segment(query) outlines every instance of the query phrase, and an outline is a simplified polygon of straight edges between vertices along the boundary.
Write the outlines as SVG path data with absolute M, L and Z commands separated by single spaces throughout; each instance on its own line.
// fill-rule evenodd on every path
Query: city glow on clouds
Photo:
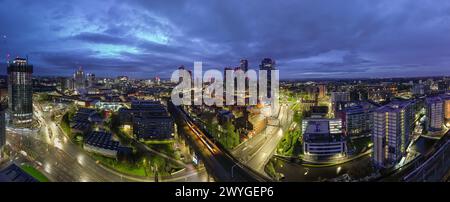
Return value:
M 137 33 L 137 37 L 138 37 L 145 40 L 156 43 L 161 44 L 167 44 L 168 42 L 168 37 L 162 34 L 153 34 L 145 32 L 139 32 L 141 33 Z
M 192 67 L 194 61 L 202 61 L 205 69 L 222 69 L 227 66 L 237 66 L 241 58 L 249 58 L 250 68 L 257 68 L 262 58 L 269 57 L 276 59 L 281 78 L 356 77 L 441 75 L 450 73 L 450 11 L 450 2 L 422 1 L 348 1 L 344 2 L 309 0 L 298 1 L 252 0 L 242 2 L 237 0 L 217 1 L 182 0 L 168 1 L 148 1 L 142 0 L 124 1 L 108 0 L 95 2 L 84 0 L 74 2 L 50 0 L 35 1 L 27 0 L 0 0 L 0 37 L 0 59 L 5 62 L 7 54 L 27 56 L 36 67 L 36 74 L 52 74 L 69 75 L 81 64 L 87 71 L 101 75 L 107 72 L 109 76 L 129 73 L 143 77 L 169 77 L 171 72 L 181 65 Z
M 100 44 L 94 46 L 93 47 L 92 45 L 91 50 L 95 51 L 97 56 L 102 57 L 120 57 L 122 53 L 137 54 L 139 53 L 138 49 L 135 47 L 131 47 L 124 45 L 101 44 Z

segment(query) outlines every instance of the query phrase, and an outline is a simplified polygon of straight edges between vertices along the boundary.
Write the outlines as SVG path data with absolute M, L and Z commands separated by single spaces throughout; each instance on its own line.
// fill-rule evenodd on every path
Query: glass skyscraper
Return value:
M 267 95 L 265 95 L 269 98 L 271 98 L 272 88 L 271 84 L 272 80 L 272 70 L 275 70 L 275 61 L 270 58 L 265 58 L 261 61 L 260 70 L 266 70 L 267 72 Z
M 8 104 L 10 116 L 14 124 L 20 124 L 31 123 L 33 117 L 32 94 L 32 80 L 33 66 L 29 64 L 26 59 L 20 58 L 15 58 L 12 62 L 8 63 L 7 71 L 8 75 L 8 93 L 9 97 Z

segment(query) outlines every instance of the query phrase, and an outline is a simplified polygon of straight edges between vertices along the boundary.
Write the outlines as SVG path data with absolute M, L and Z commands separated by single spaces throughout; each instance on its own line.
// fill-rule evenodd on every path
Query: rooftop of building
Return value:
M 443 102 L 447 100 L 450 100 L 450 94 L 444 93 L 446 94 L 441 94 L 436 96 L 428 97 L 425 99 L 426 103 L 432 103 Z
M 96 111 L 95 109 L 87 108 L 79 108 L 77 112 L 77 113 L 86 114 L 91 114 L 96 112 Z
M 34 178 L 30 175 L 24 171 L 18 166 L 15 164 L 10 164 L 10 165 L 0 171 L 0 182 L 38 182 L 38 180 Z
M 335 133 L 331 131 L 336 129 L 334 129 L 330 128 L 330 121 L 326 119 L 318 119 L 316 120 L 309 120 L 304 134 L 303 137 L 304 141 L 308 143 L 326 143 L 342 141 L 342 133 Z
M 138 122 L 144 120 L 166 120 L 164 121 L 172 120 L 172 118 L 167 114 L 138 114 L 132 117 L 134 122 Z
M 450 93 L 444 93 L 446 94 L 441 94 L 440 97 L 445 100 L 450 100 Z
M 311 108 L 311 112 L 315 114 L 317 113 L 318 114 L 327 114 L 328 112 L 328 106 L 312 106 Z
M 91 127 L 89 126 L 91 126 L 89 122 L 75 122 L 74 125 L 73 124 L 71 128 L 79 130 L 85 130 L 89 128 Z
M 361 102 L 354 102 L 350 103 L 345 107 L 344 111 L 348 113 L 357 113 L 362 112 L 366 110 L 375 110 L 378 106 L 372 103 L 364 101 L 359 101 Z
M 227 110 L 220 110 L 219 109 L 218 114 L 222 115 L 231 114 L 231 111 Z
M 132 103 L 132 107 L 133 105 L 138 106 L 154 106 L 161 105 L 160 101 L 152 100 L 133 100 Z
M 413 103 L 413 101 L 409 100 L 395 100 L 386 105 L 382 106 L 377 109 L 376 108 L 376 112 L 382 112 L 380 113 L 387 112 L 396 112 L 406 108 L 407 107 L 412 105 Z
M 87 114 L 77 113 L 73 116 L 72 121 L 73 122 L 88 122 L 89 120 L 89 115 Z
M 119 146 L 119 142 L 115 141 L 112 140 L 112 135 L 113 134 L 102 131 L 92 131 L 88 136 L 85 141 L 85 145 L 86 144 L 97 147 L 112 150 L 117 150 Z
M 27 63 L 27 59 L 26 58 L 16 57 L 13 61 L 13 63 Z
M 330 132 L 329 127 L 329 122 L 326 120 L 319 120 L 315 121 L 311 120 L 312 121 L 308 121 L 308 123 L 306 127 L 305 133 L 312 134 L 324 133 L 328 133 Z
M 302 120 L 304 121 L 308 121 L 306 122 L 315 121 L 323 121 L 334 122 L 332 121 L 336 122 L 340 122 L 342 120 L 338 118 L 313 118 L 309 117 Z

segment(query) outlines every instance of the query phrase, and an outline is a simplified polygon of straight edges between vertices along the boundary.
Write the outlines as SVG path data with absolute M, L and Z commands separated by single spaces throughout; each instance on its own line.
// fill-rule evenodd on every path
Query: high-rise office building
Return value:
M 227 84 L 227 76 L 229 72 L 233 73 L 234 71 L 234 69 L 230 67 L 226 67 L 224 68 L 223 81 L 223 88 L 226 93 L 227 89 L 228 91 L 231 90 L 226 88 Z M 231 73 L 230 75 L 232 75 Z
M 338 119 L 307 118 L 302 121 L 303 146 L 304 154 L 307 159 L 316 158 L 316 159 L 325 157 L 329 158 L 338 157 L 343 157 L 347 152 L 347 147 L 346 142 L 342 135 L 342 121 Z
M 350 96 L 350 100 L 353 101 L 361 101 L 368 100 L 368 93 L 366 89 L 358 88 L 354 89 L 353 89 L 349 92 Z
M 331 102 L 346 102 L 350 101 L 350 93 L 348 92 L 332 92 L 331 95 Z
M 443 80 L 441 82 L 440 80 L 437 84 L 438 90 L 442 92 L 444 92 L 450 90 L 449 87 L 450 87 L 449 82 L 450 81 Z
M 320 84 L 318 85 L 319 93 L 319 98 L 322 98 L 326 96 L 327 92 L 327 88 L 325 84 Z
M 234 78 L 234 90 L 235 96 L 236 98 L 244 96 L 244 99 L 246 99 L 246 95 L 250 94 L 249 93 L 248 89 L 249 87 L 249 78 L 247 77 L 245 77 L 244 84 L 244 89 L 239 89 L 238 86 L 240 81 L 239 80 L 237 75 L 235 75 Z M 225 92 L 226 92 L 227 70 L 230 70 L 234 73 L 232 74 L 236 74 L 238 70 L 242 70 L 244 73 L 248 71 L 248 60 L 244 59 L 241 59 L 239 64 L 240 65 L 235 68 L 227 67 L 224 69 L 224 73 L 223 77 L 224 85 Z
M 74 83 L 75 89 L 79 94 L 83 94 L 81 93 L 85 92 L 86 84 L 86 77 L 83 71 L 82 67 L 78 67 L 80 68 L 74 73 Z
M 89 73 L 88 73 L 86 77 L 87 79 L 87 87 L 93 87 L 96 81 L 96 79 L 95 74 Z
M 32 80 L 33 66 L 29 64 L 26 59 L 21 58 L 17 58 L 8 64 L 7 70 L 8 76 L 8 80 L 9 108 L 10 116 L 14 124 L 20 124 L 31 123 L 33 117 L 32 94 Z
M 181 72 L 184 70 L 186 70 L 184 65 L 180 65 L 182 66 L 178 67 L 179 73 L 179 80 L 178 84 L 182 83 L 183 81 L 183 77 Z
M 357 102 L 353 103 L 349 103 L 344 109 L 341 117 L 343 122 L 344 134 L 348 136 L 352 136 L 365 135 L 369 134 L 372 130 L 373 126 L 373 113 L 377 106 L 371 103 L 367 102 Z
M 449 125 L 450 123 L 450 94 L 446 94 L 442 96 L 442 97 L 444 101 L 444 116 L 445 120 Z
M 71 91 L 75 90 L 75 82 L 73 78 L 66 78 L 64 82 L 65 88 L 67 90 Z
M 307 86 L 306 86 L 304 90 L 305 90 L 305 91 L 309 97 L 310 100 L 315 100 L 318 96 L 319 98 L 319 88 L 317 86 L 309 85 Z
M 166 139 L 173 138 L 174 128 L 174 124 L 173 120 L 168 113 L 166 108 L 158 101 L 140 100 L 136 100 L 131 103 L 131 109 L 121 108 L 119 111 L 119 119 L 122 124 L 131 124 L 133 128 L 133 133 L 137 139 L 147 140 L 162 139 Z
M 346 103 L 350 101 L 350 93 L 348 92 L 331 92 L 331 96 L 332 112 L 335 113 L 343 110 L 345 106 Z
M 248 71 L 248 60 L 244 59 L 242 59 L 240 60 L 240 64 L 239 68 L 245 72 Z
M 417 83 L 419 84 L 414 84 L 411 89 L 411 93 L 414 95 L 421 95 L 428 94 L 430 90 L 430 87 L 429 86 L 422 83 Z
M 271 98 L 271 93 L 272 91 L 271 86 L 272 74 L 271 70 L 275 70 L 275 60 L 273 60 L 270 58 L 265 58 L 261 61 L 260 70 L 266 70 L 267 72 L 267 97 L 270 98 Z
M 373 160 L 376 165 L 382 167 L 389 167 L 395 165 L 406 154 L 406 150 L 410 142 L 410 137 L 412 133 L 414 125 L 414 111 L 412 102 L 408 101 L 396 101 L 379 108 L 374 112 L 373 141 Z
M 444 100 L 437 96 L 435 97 L 430 97 L 426 99 L 426 109 L 428 124 L 428 129 L 431 131 L 437 131 L 441 130 L 444 123 Z

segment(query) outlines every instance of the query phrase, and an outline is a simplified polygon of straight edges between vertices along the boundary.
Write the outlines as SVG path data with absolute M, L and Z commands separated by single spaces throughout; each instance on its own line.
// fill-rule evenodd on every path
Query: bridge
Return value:
M 449 175 L 450 167 L 450 159 L 448 156 L 450 153 L 450 135 L 448 131 L 441 139 L 436 142 L 430 150 L 426 154 L 422 154 L 418 157 L 405 165 L 395 170 L 390 171 L 388 174 L 377 180 L 386 181 L 396 181 L 419 182 L 424 182 L 433 181 L 431 182 L 443 181 Z
M 410 173 L 403 177 L 403 181 L 412 182 L 425 182 L 429 181 L 433 182 L 442 181 L 450 170 L 450 159 L 448 155 L 450 154 L 450 138 L 445 138 L 446 140 L 435 146 L 437 150 L 422 164 L 416 168 Z

